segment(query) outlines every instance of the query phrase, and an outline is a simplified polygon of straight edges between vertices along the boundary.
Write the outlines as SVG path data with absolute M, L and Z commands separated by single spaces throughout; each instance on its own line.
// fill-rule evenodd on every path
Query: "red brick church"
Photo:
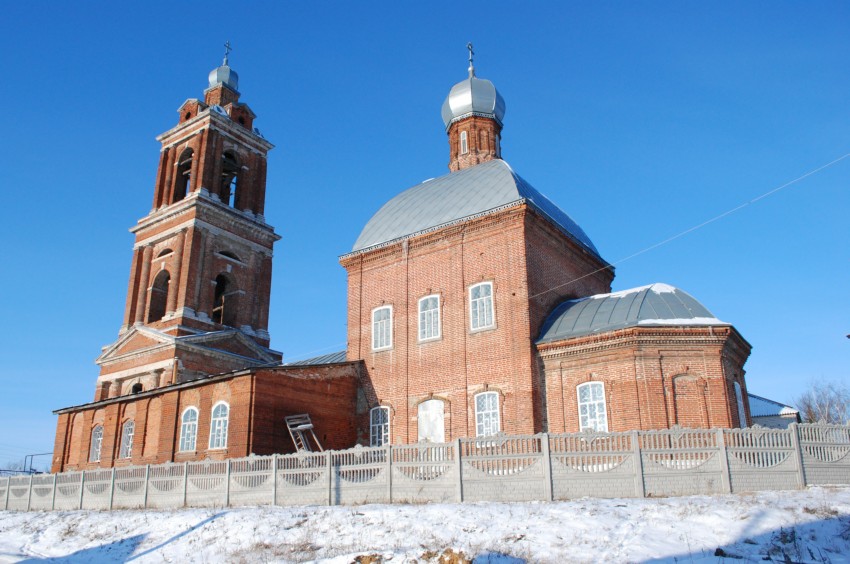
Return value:
M 581 228 L 566 213 L 524 180 L 502 159 L 500 143 L 506 104 L 491 82 L 477 77 L 470 57 L 469 76 L 452 88 L 441 109 L 449 142 L 449 174 L 409 188 L 390 200 L 368 221 L 350 251 L 339 259 L 348 274 L 348 351 L 288 364 L 270 347 L 268 328 L 273 246 L 279 238 L 265 216 L 267 152 L 274 147 L 253 127 L 254 113 L 240 99 L 237 75 L 226 60 L 211 72 L 203 100 L 189 99 L 180 107 L 177 125 L 157 138 L 162 144 L 151 211 L 131 229 L 135 236 L 125 312 L 117 341 L 102 349 L 93 403 L 59 409 L 53 471 L 292 452 L 296 448 L 284 418 L 308 413 L 317 442 L 325 448 L 446 441 L 471 436 L 668 428 L 746 426 L 749 418 L 743 367 L 751 347 L 732 326 L 719 320 L 688 293 L 662 283 L 611 293 L 614 271 Z

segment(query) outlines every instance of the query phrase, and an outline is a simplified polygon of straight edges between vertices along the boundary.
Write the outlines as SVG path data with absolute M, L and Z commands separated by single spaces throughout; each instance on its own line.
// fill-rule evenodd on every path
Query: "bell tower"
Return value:
M 281 355 L 269 349 L 268 323 L 273 245 L 279 238 L 264 217 L 267 153 L 274 147 L 252 126 L 255 115 L 240 99 L 237 73 L 228 65 L 229 41 L 222 65 L 211 71 L 203 99 L 187 99 L 178 110 L 178 124 L 158 137 L 162 145 L 155 181 L 152 210 L 130 230 L 135 236 L 125 311 L 118 341 L 106 347 L 96 362 L 101 366 L 95 401 L 243 368 L 280 362 Z

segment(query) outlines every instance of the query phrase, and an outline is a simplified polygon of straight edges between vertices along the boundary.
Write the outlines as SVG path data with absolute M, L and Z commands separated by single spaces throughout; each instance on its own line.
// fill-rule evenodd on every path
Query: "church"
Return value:
M 203 99 L 189 99 L 179 108 L 177 125 L 157 138 L 162 143 L 151 211 L 130 229 L 135 236 L 124 317 L 116 341 L 102 349 L 93 402 L 59 409 L 52 471 L 241 457 L 308 449 L 450 441 L 460 437 L 695 427 L 746 427 L 751 421 L 743 367 L 751 347 L 731 324 L 721 321 L 686 291 L 661 283 L 611 293 L 614 270 L 579 225 L 510 167 L 500 149 L 506 103 L 491 81 L 477 77 L 470 48 L 468 76 L 451 88 L 441 110 L 449 145 L 449 173 L 400 192 L 373 215 L 340 262 L 348 275 L 347 350 L 289 364 L 272 347 L 268 330 L 273 248 L 279 238 L 265 216 L 267 154 L 273 147 L 253 125 L 255 114 L 240 98 L 237 75 L 226 58 L 210 75 Z

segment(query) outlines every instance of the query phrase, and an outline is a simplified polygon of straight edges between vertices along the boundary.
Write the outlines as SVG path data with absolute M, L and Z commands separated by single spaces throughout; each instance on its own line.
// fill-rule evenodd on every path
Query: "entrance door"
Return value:
M 445 442 L 444 415 L 444 402 L 437 399 L 432 399 L 419 404 L 418 409 L 418 441 L 423 442 L 441 443 Z

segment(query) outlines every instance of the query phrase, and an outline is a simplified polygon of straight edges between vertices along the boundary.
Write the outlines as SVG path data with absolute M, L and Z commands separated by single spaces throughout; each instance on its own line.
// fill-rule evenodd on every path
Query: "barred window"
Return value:
M 460 154 L 463 155 L 467 154 L 469 152 L 468 143 L 468 132 L 463 130 L 460 134 Z
M 198 410 L 192 406 L 183 411 L 181 419 L 181 430 L 179 451 L 194 451 L 196 447 L 197 426 L 198 414 Z
M 383 306 L 372 311 L 372 327 L 373 331 L 372 338 L 372 346 L 373 350 L 378 350 L 387 349 L 392 347 L 392 306 Z
M 119 458 L 132 458 L 132 450 L 134 434 L 134 420 L 128 420 L 123 424 L 121 442 L 119 454 Z
M 227 447 L 227 437 L 228 425 L 229 407 L 227 403 L 223 402 L 219 402 L 213 407 L 210 429 L 209 449 L 222 449 Z
M 438 295 L 430 295 L 419 300 L 419 340 L 422 341 L 439 338 L 440 336 L 440 299 Z
M 91 440 L 89 462 L 99 462 L 101 458 L 101 450 L 103 435 L 103 428 L 100 424 L 93 428 L 91 435 Z
M 494 326 L 493 303 L 493 291 L 491 282 L 485 282 L 470 287 L 470 325 L 472 330 L 484 329 Z
M 499 403 L 498 392 L 486 392 L 475 395 L 476 429 L 476 436 L 480 437 L 494 435 L 500 432 Z
M 380 406 L 372 409 L 370 413 L 370 446 L 381 446 L 390 443 L 390 428 L 389 419 L 390 411 L 388 407 Z
M 603 432 L 608 432 L 606 404 L 604 389 L 604 384 L 601 382 L 590 382 L 579 385 L 577 389 L 580 424 L 580 431 L 591 430 Z

